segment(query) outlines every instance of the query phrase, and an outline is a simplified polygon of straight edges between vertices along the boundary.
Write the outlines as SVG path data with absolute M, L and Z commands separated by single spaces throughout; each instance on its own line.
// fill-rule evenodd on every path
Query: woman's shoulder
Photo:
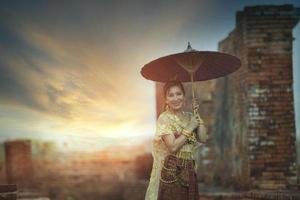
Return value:
M 170 114 L 166 111 L 164 111 L 160 113 L 158 119 L 158 121 L 161 120 L 167 119 L 168 118 Z

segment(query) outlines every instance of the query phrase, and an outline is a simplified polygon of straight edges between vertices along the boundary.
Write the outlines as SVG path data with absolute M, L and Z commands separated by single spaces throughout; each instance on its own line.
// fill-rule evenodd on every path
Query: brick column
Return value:
M 236 73 L 218 81 L 217 86 L 219 93 L 215 93 L 217 97 L 218 112 L 223 114 L 222 122 L 216 123 L 216 136 L 219 142 L 221 153 L 225 158 L 224 162 L 231 161 L 230 171 L 234 177 L 240 177 L 241 181 L 252 188 L 267 189 L 288 189 L 296 185 L 297 178 L 296 169 L 296 150 L 295 145 L 296 139 L 294 113 L 294 105 L 292 85 L 293 81 L 292 72 L 292 30 L 300 18 L 300 9 L 289 5 L 273 6 L 258 6 L 248 7 L 237 13 L 236 27 L 228 37 L 219 43 L 219 50 L 238 56 L 242 61 L 242 68 Z M 224 94 L 220 95 L 221 90 Z
M 33 169 L 31 153 L 31 142 L 27 140 L 19 140 L 17 141 L 13 141 L 5 142 L 5 163 L 7 182 L 17 184 L 21 189 L 30 185 L 33 179 Z

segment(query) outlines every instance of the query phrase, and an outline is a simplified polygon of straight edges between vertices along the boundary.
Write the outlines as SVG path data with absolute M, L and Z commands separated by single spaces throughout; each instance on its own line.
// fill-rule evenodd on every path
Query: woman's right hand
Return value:
M 188 132 L 192 132 L 195 128 L 197 128 L 199 124 L 195 116 L 193 115 L 185 128 Z

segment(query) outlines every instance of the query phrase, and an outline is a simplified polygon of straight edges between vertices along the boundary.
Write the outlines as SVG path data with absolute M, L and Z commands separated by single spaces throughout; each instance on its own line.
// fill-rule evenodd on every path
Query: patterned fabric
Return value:
M 151 175 L 150 179 L 145 198 L 145 200 L 157 200 L 159 185 L 162 170 L 165 159 L 170 153 L 162 139 L 163 135 L 171 134 L 175 135 L 182 132 L 183 127 L 185 127 L 191 118 L 192 114 L 184 111 L 184 118 L 182 119 L 173 114 L 168 111 L 164 111 L 166 112 L 161 113 L 157 121 L 156 131 L 155 134 L 152 145 L 152 149 L 153 163 Z M 200 144 L 193 145 L 195 144 L 184 144 L 179 151 L 187 152 L 191 152 L 195 155 L 197 153 L 196 149 Z M 197 159 L 198 156 L 193 156 Z
M 198 191 L 198 187 L 196 174 L 194 168 L 194 161 L 190 160 L 180 159 L 172 155 L 166 157 L 163 168 L 161 172 L 161 176 L 157 200 L 198 200 L 199 198 Z

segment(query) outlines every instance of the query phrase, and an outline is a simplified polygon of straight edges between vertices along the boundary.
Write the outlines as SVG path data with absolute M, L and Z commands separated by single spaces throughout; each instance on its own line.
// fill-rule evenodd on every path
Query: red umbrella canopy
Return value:
M 241 65 L 241 61 L 237 57 L 227 54 L 219 52 L 211 51 L 195 51 L 191 51 L 175 54 L 159 58 L 143 66 L 141 70 L 142 76 L 149 80 L 160 82 L 166 82 L 176 80 L 183 82 L 187 82 L 191 81 L 191 73 L 193 73 L 194 81 L 201 81 L 213 79 L 227 75 L 239 69 Z

